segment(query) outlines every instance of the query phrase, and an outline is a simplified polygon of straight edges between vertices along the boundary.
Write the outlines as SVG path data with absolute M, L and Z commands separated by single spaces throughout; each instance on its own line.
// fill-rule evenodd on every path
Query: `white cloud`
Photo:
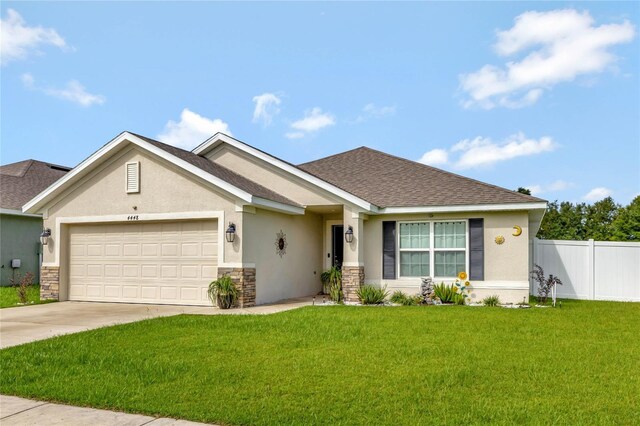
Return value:
M 266 126 L 270 125 L 274 116 L 280 112 L 279 106 L 281 103 L 281 99 L 276 95 L 272 93 L 265 93 L 253 97 L 253 102 L 255 103 L 255 107 L 253 115 L 253 122 L 255 123 L 261 121 Z
M 31 27 L 26 25 L 24 20 L 19 13 L 12 9 L 8 9 L 6 19 L 0 19 L 0 61 L 4 66 L 11 61 L 23 59 L 29 56 L 29 54 L 38 52 L 38 47 L 42 45 L 52 45 L 63 49 L 68 47 L 64 39 L 52 28 L 45 28 L 38 26 Z
M 583 199 L 590 202 L 600 201 L 601 200 L 612 195 L 612 191 L 610 189 L 603 187 L 596 187 L 583 196 Z
M 448 163 L 448 152 L 443 149 L 434 149 L 425 153 L 418 161 L 419 162 L 425 164 L 434 166 L 437 165 L 443 165 Z
M 84 107 L 88 107 L 97 104 L 103 104 L 106 100 L 105 96 L 90 93 L 86 91 L 85 87 L 79 82 L 75 80 L 70 80 L 64 88 L 46 87 L 40 87 L 36 85 L 34 77 L 30 73 L 21 74 L 21 79 L 25 87 L 29 89 L 41 92 L 49 96 L 72 102 L 80 105 Z
M 517 16 L 513 28 L 497 32 L 497 41 L 494 47 L 497 53 L 503 57 L 528 52 L 526 56 L 519 60 L 509 61 L 502 67 L 487 64 L 474 73 L 460 75 L 461 87 L 470 97 L 462 103 L 464 107 L 478 106 L 489 109 L 499 105 L 508 108 L 518 108 L 533 104 L 541 97 L 544 91 L 559 83 L 573 80 L 579 76 L 602 72 L 615 62 L 617 57 L 607 50 L 615 45 L 629 42 L 635 37 L 635 27 L 627 20 L 619 24 L 604 24 L 597 27 L 588 11 L 581 12 L 571 9 L 563 9 L 544 12 L 529 11 Z
M 455 144 L 449 149 L 434 149 L 425 153 L 418 161 L 427 164 L 447 164 L 451 159 L 451 155 L 458 157 L 450 163 L 456 168 L 465 169 L 477 167 L 490 166 L 496 163 L 520 157 L 534 155 L 555 150 L 557 146 L 552 138 L 545 136 L 538 139 L 527 138 L 523 133 L 517 133 L 500 142 L 495 142 L 490 138 L 480 136 L 473 139 L 464 139 Z
M 364 112 L 372 116 L 381 117 L 390 115 L 394 115 L 396 111 L 396 106 L 381 106 L 379 107 L 372 103 L 370 103 L 364 106 L 363 111 Z
M 290 124 L 290 126 L 293 131 L 285 134 L 285 137 L 292 139 L 298 139 L 327 127 L 335 125 L 335 118 L 332 114 L 323 112 L 319 107 L 317 107 L 305 112 L 305 117 Z
M 537 140 L 528 138 L 522 133 L 518 133 L 499 143 L 495 143 L 489 138 L 477 137 L 471 140 L 467 139 L 461 141 L 454 145 L 451 150 L 453 152 L 463 152 L 456 163 L 456 167 L 463 169 L 484 166 L 489 166 L 499 162 L 523 156 L 528 156 L 551 151 L 556 150 L 556 145 L 550 137 L 543 137 Z
M 210 119 L 202 116 L 185 108 L 181 113 L 179 122 L 169 120 L 165 126 L 163 132 L 157 135 L 157 139 L 168 144 L 185 149 L 191 149 L 216 133 L 221 132 L 231 136 L 231 133 L 228 124 L 219 119 Z
M 557 180 L 547 185 L 530 185 L 526 187 L 531 191 L 533 195 L 537 195 L 550 192 L 556 192 L 565 190 L 574 186 L 574 183 L 568 182 L 561 180 Z
M 305 135 L 305 133 L 301 132 L 287 132 L 286 134 L 285 132 L 285 137 L 289 139 L 299 139 L 304 137 Z
M 321 109 L 316 107 L 305 113 L 305 117 L 292 123 L 291 124 L 291 128 L 308 133 L 315 132 L 323 128 L 335 125 L 335 118 L 329 113 L 323 113 Z

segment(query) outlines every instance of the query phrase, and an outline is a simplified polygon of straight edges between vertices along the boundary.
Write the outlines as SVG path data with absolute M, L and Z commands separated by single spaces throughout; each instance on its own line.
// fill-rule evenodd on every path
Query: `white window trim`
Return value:
M 132 162 L 126 162 L 125 167 L 125 190 L 127 194 L 135 194 L 140 193 L 140 161 L 134 161 Z M 130 190 L 129 187 L 129 173 L 128 173 L 130 165 L 135 165 L 137 174 L 137 185 L 135 190 Z
M 409 276 L 402 276 L 400 266 L 400 252 L 411 252 L 416 251 L 429 252 L 429 275 L 436 281 L 445 281 L 455 279 L 455 277 L 444 277 L 434 276 L 435 270 L 435 251 L 465 251 L 465 272 L 469 275 L 469 228 L 468 219 L 439 219 L 437 220 L 423 220 L 397 221 L 396 244 L 396 270 L 397 272 L 396 279 L 403 281 L 413 281 L 423 277 Z M 435 248 L 435 234 L 434 232 L 435 224 L 439 222 L 465 222 L 465 248 Z M 429 249 L 400 249 L 400 225 L 408 223 L 429 223 Z

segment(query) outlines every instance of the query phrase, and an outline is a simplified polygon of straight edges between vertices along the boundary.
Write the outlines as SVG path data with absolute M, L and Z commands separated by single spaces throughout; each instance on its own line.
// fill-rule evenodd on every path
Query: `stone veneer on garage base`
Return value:
M 218 268 L 218 278 L 228 274 L 240 292 L 238 300 L 238 307 L 243 308 L 255 306 L 256 294 L 256 268 Z
M 354 267 L 348 266 L 342 266 L 342 283 L 344 299 L 348 302 L 358 302 L 359 300 L 356 291 L 364 285 L 365 274 L 364 271 L 364 266 L 358 266 Z
M 42 266 L 40 276 L 40 300 L 59 300 L 60 271 L 60 267 L 50 266 Z

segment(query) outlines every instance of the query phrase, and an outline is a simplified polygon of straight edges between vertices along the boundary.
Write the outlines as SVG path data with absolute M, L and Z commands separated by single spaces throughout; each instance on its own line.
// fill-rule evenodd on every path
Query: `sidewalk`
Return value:
M 52 425 L 83 426 L 87 425 L 98 426 L 109 426 L 113 425 L 124 426 L 140 426 L 144 425 L 155 426 L 196 426 L 205 424 L 166 418 L 156 418 L 142 415 L 132 414 L 89 408 L 70 406 L 26 399 L 10 396 L 0 395 L 0 422 L 2 426 L 19 425 L 30 425 L 47 426 Z

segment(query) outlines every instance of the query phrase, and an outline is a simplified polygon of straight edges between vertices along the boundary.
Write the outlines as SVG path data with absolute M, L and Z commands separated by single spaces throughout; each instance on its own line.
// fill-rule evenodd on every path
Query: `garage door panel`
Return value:
M 206 292 L 208 285 L 217 275 L 217 252 L 218 248 L 217 221 L 199 221 L 90 225 L 78 225 L 70 227 L 69 296 L 70 300 L 109 301 L 206 305 L 210 305 Z

